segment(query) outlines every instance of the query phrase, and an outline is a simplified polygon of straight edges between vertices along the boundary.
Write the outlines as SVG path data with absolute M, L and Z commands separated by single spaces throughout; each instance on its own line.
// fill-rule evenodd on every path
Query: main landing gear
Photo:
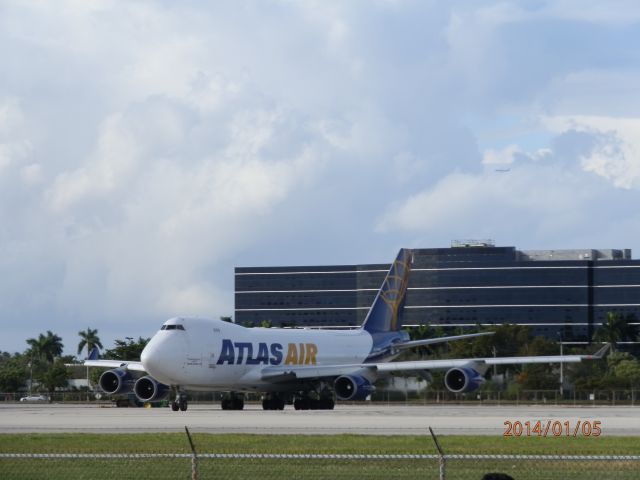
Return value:
M 179 410 L 182 411 L 186 411 L 188 407 L 187 397 L 186 393 L 182 392 L 178 392 L 175 399 L 171 404 L 171 408 L 174 412 Z
M 222 410 L 244 410 L 244 394 L 232 392 L 222 397 L 221 404 Z
M 285 404 L 285 398 L 280 395 L 273 393 L 264 395 L 262 400 L 262 404 L 263 410 L 284 410 Z
M 285 403 L 293 404 L 295 410 L 334 410 L 335 402 L 331 392 L 321 394 L 319 397 L 313 398 L 307 393 L 302 393 L 296 396 L 291 403 L 292 397 L 287 398 L 281 394 L 275 393 L 268 393 L 263 397 L 262 402 L 263 410 L 283 410 L 285 406 Z
M 312 398 L 307 395 L 303 395 L 298 397 L 294 400 L 294 406 L 295 410 L 334 410 L 335 402 L 333 398 L 328 396 L 322 396 L 318 399 Z

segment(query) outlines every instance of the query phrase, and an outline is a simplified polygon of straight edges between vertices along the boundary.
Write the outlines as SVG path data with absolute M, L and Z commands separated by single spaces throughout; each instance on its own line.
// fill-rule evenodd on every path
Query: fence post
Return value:
M 186 425 L 185 429 L 188 439 L 192 452 L 192 474 L 191 476 L 192 480 L 198 480 L 198 468 L 197 453 L 191 435 Z
M 438 452 L 439 462 L 439 480 L 446 480 L 446 460 L 445 455 L 438 442 L 437 438 L 434 433 L 430 425 L 428 428 L 433 439 Z

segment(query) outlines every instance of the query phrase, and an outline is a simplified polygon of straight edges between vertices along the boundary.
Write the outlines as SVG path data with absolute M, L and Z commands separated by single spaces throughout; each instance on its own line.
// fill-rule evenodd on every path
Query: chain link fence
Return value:
M 632 389 L 592 390 L 578 390 L 568 389 L 562 392 L 558 390 L 523 390 L 512 392 L 482 390 L 464 394 L 454 393 L 447 390 L 425 389 L 419 392 L 411 391 L 404 392 L 396 391 L 379 390 L 372 395 L 372 401 L 382 403 L 397 403 L 430 405 L 449 404 L 474 405 L 515 405 L 524 404 L 528 405 L 603 406 L 636 406 L 640 404 L 640 391 Z
M 398 455 L 246 454 L 189 454 L 0 454 L 0 477 L 4 479 L 79 479 L 116 478 L 125 480 L 190 478 L 195 479 L 322 479 L 330 478 L 359 480 L 363 478 L 382 479 L 443 479 L 480 480 L 489 472 L 498 472 L 507 474 L 516 480 L 595 480 L 608 479 L 625 480 L 638 479 L 640 475 L 640 456 L 578 456 L 556 455 Z
M 562 394 L 557 390 L 524 390 L 512 393 L 501 391 L 480 391 L 464 394 L 456 394 L 446 390 L 424 389 L 420 391 L 392 391 L 381 389 L 372 394 L 372 403 L 431 405 L 447 404 L 490 405 L 553 405 L 620 406 L 625 405 L 636 406 L 640 404 L 640 391 L 632 389 L 602 390 L 565 390 Z M 96 392 L 88 390 L 77 390 L 75 391 L 57 391 L 46 394 L 47 401 L 54 403 L 112 403 L 109 395 L 96 396 Z M 201 403 L 210 404 L 218 404 L 222 395 L 220 392 L 190 392 L 190 403 L 195 404 Z M 9 393 L 0 391 L 0 402 L 17 402 L 29 394 L 25 392 Z M 247 394 L 246 403 L 258 403 L 262 400 L 260 394 Z M 355 402 L 343 401 L 339 404 L 359 404 Z
M 600 480 L 605 479 L 628 480 L 640 478 L 640 455 L 544 455 L 448 454 L 443 451 L 436 436 L 432 433 L 435 453 L 413 454 L 355 454 L 239 453 L 199 453 L 185 426 L 191 453 L 0 453 L 0 479 L 80 479 L 111 478 L 138 480 L 149 479 L 247 479 L 281 480 L 285 478 L 306 479 L 395 479 L 480 480 L 490 473 L 501 473 L 515 480 Z

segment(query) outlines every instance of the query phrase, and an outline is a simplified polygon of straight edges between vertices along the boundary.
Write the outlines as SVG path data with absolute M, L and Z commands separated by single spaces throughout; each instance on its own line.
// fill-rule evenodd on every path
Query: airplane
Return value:
M 172 411 L 186 411 L 188 407 L 187 391 L 217 391 L 228 392 L 222 399 L 222 408 L 226 410 L 240 410 L 244 408 L 244 394 L 251 392 L 263 394 L 262 406 L 264 410 L 283 410 L 286 404 L 292 404 L 296 410 L 319 409 L 334 409 L 335 400 L 365 400 L 374 390 L 374 383 L 378 378 L 396 372 L 413 372 L 426 376 L 430 370 L 445 370 L 444 383 L 448 390 L 455 393 L 471 392 L 481 387 L 488 367 L 498 364 L 566 363 L 603 358 L 608 345 L 591 355 L 534 356 L 392 361 L 405 351 L 415 347 L 494 334 L 485 332 L 410 341 L 408 332 L 402 329 L 402 314 L 413 255 L 410 249 L 400 249 L 361 326 L 352 330 L 336 330 L 265 328 L 248 328 L 221 320 L 187 317 L 178 317 L 167 320 L 144 348 L 140 361 L 86 359 L 83 364 L 90 367 L 109 367 L 99 378 L 99 387 L 108 394 L 134 393 L 142 403 L 166 399 L 173 389 Z M 147 374 L 136 379 L 132 372 L 143 372 Z

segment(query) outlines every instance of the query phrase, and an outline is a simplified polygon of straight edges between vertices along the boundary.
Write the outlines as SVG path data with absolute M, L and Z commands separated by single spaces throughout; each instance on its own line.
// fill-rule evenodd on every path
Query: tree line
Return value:
M 593 339 L 598 345 L 563 344 L 563 354 L 568 355 L 592 354 L 603 343 L 611 345 L 611 351 L 603 361 L 592 361 L 564 364 L 564 385 L 566 389 L 585 390 L 640 389 L 640 347 L 637 343 L 640 334 L 635 316 L 609 312 L 602 326 L 597 329 Z M 427 359 L 471 357 L 478 358 L 516 356 L 560 355 L 559 342 L 540 336 L 533 336 L 529 327 L 522 325 L 500 325 L 487 328 L 477 327 L 476 332 L 493 331 L 494 335 L 477 337 L 472 339 L 434 345 L 417 349 L 411 354 L 413 358 Z M 558 390 L 560 386 L 559 364 L 529 364 L 525 365 L 500 365 L 488 372 L 488 381 L 482 386 L 482 390 L 503 390 L 514 395 L 523 390 Z M 432 328 L 427 324 L 410 330 L 411 339 L 418 339 L 471 332 L 454 329 Z M 443 372 L 434 372 L 434 381 L 430 388 L 441 389 Z
M 73 372 L 66 364 L 78 363 L 78 358 L 73 355 L 62 355 L 64 348 L 62 338 L 48 329 L 47 332 L 26 340 L 27 348 L 22 352 L 11 353 L 7 352 L 0 352 L 0 392 L 7 393 L 29 392 L 36 393 L 52 393 L 57 389 L 65 388 L 69 379 L 72 378 Z M 104 350 L 101 357 L 106 359 L 129 360 L 139 360 L 141 352 L 150 339 L 141 337 L 136 340 L 127 336 L 124 340 L 116 339 L 112 348 Z M 103 350 L 103 345 L 98 335 L 98 330 L 88 328 L 77 333 L 80 339 L 77 345 L 77 356 L 85 351 L 87 357 L 94 347 Z M 95 375 L 91 376 L 95 383 Z

